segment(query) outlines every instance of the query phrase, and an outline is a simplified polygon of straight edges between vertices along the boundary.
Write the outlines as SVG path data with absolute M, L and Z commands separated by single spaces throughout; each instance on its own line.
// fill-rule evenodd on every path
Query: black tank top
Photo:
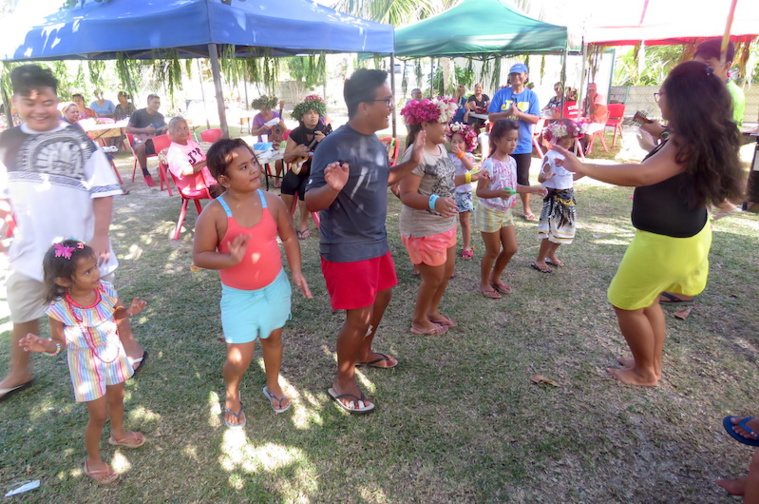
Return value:
M 647 186 L 637 187 L 634 192 L 633 205 L 631 216 L 633 226 L 637 229 L 676 238 L 687 238 L 695 235 L 702 230 L 707 220 L 707 213 L 705 205 L 693 207 L 689 202 L 690 189 L 693 183 L 690 175 L 685 171 L 659 183 Z M 661 144 L 658 148 L 651 152 L 647 158 L 656 153 L 665 144 Z

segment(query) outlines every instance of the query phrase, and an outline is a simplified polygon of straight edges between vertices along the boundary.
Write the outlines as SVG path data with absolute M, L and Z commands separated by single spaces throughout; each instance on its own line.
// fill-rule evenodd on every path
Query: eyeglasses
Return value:
M 379 102 L 384 102 L 387 108 L 394 108 L 395 106 L 394 97 L 391 96 L 386 98 L 370 100 L 366 101 L 370 103 Z
M 662 96 L 666 94 L 666 92 L 661 91 L 659 92 L 653 93 L 655 100 L 658 103 L 660 101 L 661 97 Z

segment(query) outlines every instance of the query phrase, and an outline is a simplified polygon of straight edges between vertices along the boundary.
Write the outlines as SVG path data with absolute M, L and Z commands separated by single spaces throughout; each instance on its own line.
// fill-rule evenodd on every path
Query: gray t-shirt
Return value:
M 328 136 L 322 141 L 312 160 L 311 172 L 306 191 L 326 185 L 324 171 L 327 165 L 338 160 L 348 164 L 350 168 L 349 180 L 330 206 L 320 212 L 320 255 L 330 262 L 355 262 L 381 257 L 389 251 L 385 224 L 387 212 L 389 165 L 387 151 L 376 135 L 363 135 L 346 124 Z
M 429 197 L 432 193 L 442 197 L 453 198 L 455 168 L 442 145 L 438 145 L 438 152 L 434 154 L 424 151 L 422 163 L 415 168 L 411 173 L 422 177 L 418 190 L 419 194 Z M 430 236 L 448 231 L 455 226 L 456 217 L 444 217 L 439 214 L 428 209 L 423 210 L 413 209 L 403 204 L 400 216 L 400 231 L 403 236 L 421 237 Z M 403 161 L 410 159 L 412 148 L 410 145 L 403 157 Z

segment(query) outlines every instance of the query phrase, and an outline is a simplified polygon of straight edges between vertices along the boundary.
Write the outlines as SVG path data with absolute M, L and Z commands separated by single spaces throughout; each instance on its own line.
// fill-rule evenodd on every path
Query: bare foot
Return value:
M 643 376 L 634 369 L 607 369 L 607 372 L 617 380 L 625 384 L 636 386 L 643 386 L 652 387 L 658 385 L 658 380 L 653 376 Z
M 635 361 L 633 357 L 628 357 L 618 356 L 616 359 L 618 363 L 626 368 L 631 369 L 635 367 Z M 661 380 L 662 377 L 660 373 L 655 375 L 657 381 Z
M 547 258 L 546 263 L 560 267 L 563 267 L 564 265 L 563 261 L 559 260 L 556 256 L 552 256 Z
M 740 479 L 719 479 L 715 480 L 716 484 L 721 487 L 731 495 L 743 496 L 745 493 L 746 481 L 744 477 Z

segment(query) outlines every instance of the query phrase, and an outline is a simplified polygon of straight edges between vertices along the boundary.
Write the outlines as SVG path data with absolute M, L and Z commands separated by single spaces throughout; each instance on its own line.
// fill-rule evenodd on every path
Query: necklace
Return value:
M 100 357 L 97 351 L 97 347 L 94 343 L 92 336 L 89 330 L 84 324 L 83 319 L 79 313 L 75 310 L 88 310 L 93 309 L 100 303 L 102 298 L 99 289 L 95 289 L 96 298 L 93 304 L 89 306 L 82 306 L 72 299 L 68 290 L 67 290 L 64 296 L 64 298 L 69 308 L 70 313 L 72 314 L 82 334 L 89 349 L 90 349 L 97 359 L 106 364 L 112 363 L 120 356 L 118 351 L 112 360 L 107 361 Z

